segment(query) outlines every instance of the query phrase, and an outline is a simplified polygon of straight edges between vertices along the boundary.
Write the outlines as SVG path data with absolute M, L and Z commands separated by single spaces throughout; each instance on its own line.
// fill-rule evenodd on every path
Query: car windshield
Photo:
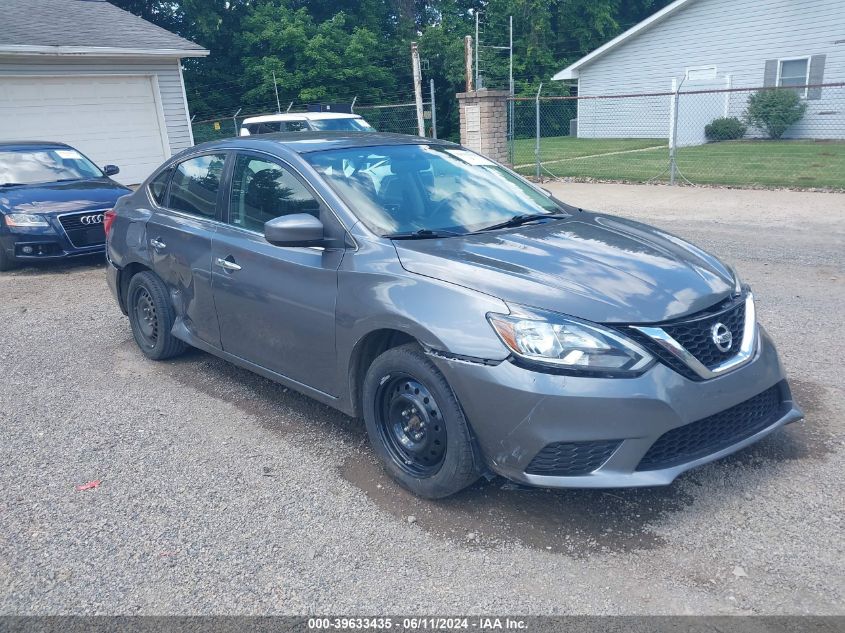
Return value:
M 20 149 L 12 150 L 0 149 L 0 186 L 38 184 L 65 181 L 90 179 L 103 177 L 102 171 L 76 150 L 58 147 L 58 148 Z
M 462 234 L 490 227 L 518 216 L 545 215 L 565 211 L 555 201 L 504 168 L 477 154 L 458 147 L 410 144 L 320 151 L 304 154 L 305 158 L 321 173 L 329 185 L 351 208 L 363 223 L 377 234 L 389 236 L 396 234 L 423 232 Z
M 323 131 L 375 131 L 374 128 L 361 118 L 338 118 L 310 120 L 310 124 L 313 129 Z

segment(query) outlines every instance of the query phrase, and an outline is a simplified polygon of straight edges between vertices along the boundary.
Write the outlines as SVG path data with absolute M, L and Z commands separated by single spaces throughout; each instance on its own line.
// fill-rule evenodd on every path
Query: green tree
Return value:
M 278 88 L 284 98 L 300 102 L 330 100 L 350 100 L 356 96 L 363 100 L 381 100 L 396 89 L 395 75 L 382 62 L 379 52 L 379 37 L 367 27 L 350 25 L 346 15 L 340 11 L 319 24 L 305 8 L 293 9 L 283 4 L 262 4 L 253 9 L 243 22 L 241 32 L 235 39 L 235 47 L 239 52 L 247 87 L 243 94 L 245 101 L 258 105 L 274 104 L 272 72 L 275 72 Z
M 438 125 L 442 136 L 457 137 L 457 104 L 453 95 L 464 89 L 463 38 L 474 33 L 475 13 L 480 13 L 481 45 L 507 46 L 509 14 L 514 18 L 514 72 L 516 93 L 531 96 L 542 80 L 544 94 L 569 94 L 571 87 L 563 82 L 550 82 L 551 75 L 667 4 L 670 0 L 175 0 L 110 0 L 118 5 L 211 50 L 208 58 L 183 60 L 189 106 L 199 119 L 233 114 L 240 106 L 248 111 L 276 109 L 271 72 L 276 71 L 282 101 L 348 100 L 357 95 L 360 103 L 409 101 L 413 95 L 409 43 L 416 39 L 425 62 L 424 82 L 434 78 L 437 92 Z M 508 88 L 508 61 L 506 51 L 483 47 L 479 50 L 480 70 L 485 87 Z

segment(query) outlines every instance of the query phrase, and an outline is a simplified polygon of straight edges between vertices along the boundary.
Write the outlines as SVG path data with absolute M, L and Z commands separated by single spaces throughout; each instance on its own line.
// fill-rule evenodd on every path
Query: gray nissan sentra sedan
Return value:
M 168 161 L 106 216 L 108 281 L 142 352 L 154 360 L 170 358 L 191 345 L 289 386 L 350 415 L 363 417 L 373 447 L 389 473 L 405 487 L 424 497 L 444 497 L 493 472 L 525 484 L 552 487 L 617 487 L 667 484 L 687 469 L 722 457 L 803 416 L 793 399 L 773 343 L 757 322 L 753 295 L 729 266 L 683 240 L 645 225 L 569 206 L 501 166 L 458 145 L 428 139 L 382 134 L 299 133 L 225 140 L 193 147 Z

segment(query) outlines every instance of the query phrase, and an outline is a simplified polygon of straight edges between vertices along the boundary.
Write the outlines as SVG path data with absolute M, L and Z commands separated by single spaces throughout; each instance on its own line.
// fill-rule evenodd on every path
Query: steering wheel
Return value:
M 467 196 L 462 193 L 456 193 L 438 202 L 427 218 L 429 222 L 441 220 L 444 226 L 451 226 L 455 224 L 452 214 L 454 210 L 458 205 L 459 201 L 464 201 L 468 200 Z

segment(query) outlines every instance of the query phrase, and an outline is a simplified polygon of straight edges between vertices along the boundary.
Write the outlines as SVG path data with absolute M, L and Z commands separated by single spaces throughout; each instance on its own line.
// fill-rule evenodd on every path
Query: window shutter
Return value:
M 765 66 L 763 86 L 766 87 L 775 87 L 777 82 L 778 60 L 774 59 L 765 61 Z
M 824 70 L 826 59 L 826 55 L 815 55 L 811 57 L 808 76 L 810 85 L 814 85 L 823 83 L 824 77 Z M 822 88 L 808 88 L 807 100 L 817 100 L 821 99 L 822 93 Z

